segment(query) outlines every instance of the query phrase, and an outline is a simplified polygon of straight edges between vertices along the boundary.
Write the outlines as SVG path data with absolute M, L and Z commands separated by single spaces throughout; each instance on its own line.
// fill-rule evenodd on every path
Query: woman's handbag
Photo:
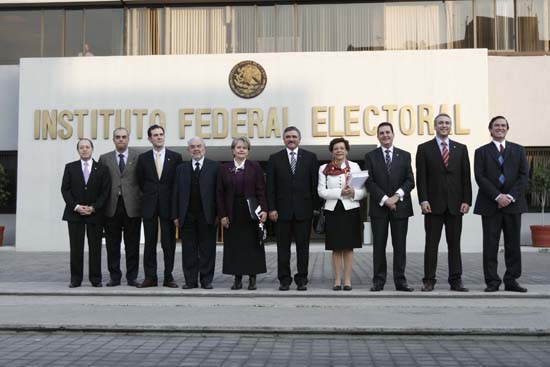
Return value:
M 314 214 L 313 223 L 313 229 L 315 233 L 320 234 L 325 234 L 325 220 L 324 205 L 320 210 L 318 214 Z

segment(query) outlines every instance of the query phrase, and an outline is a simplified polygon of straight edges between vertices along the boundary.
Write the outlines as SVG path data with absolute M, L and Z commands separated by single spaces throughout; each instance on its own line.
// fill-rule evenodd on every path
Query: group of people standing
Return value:
M 335 138 L 330 143 L 331 161 L 320 166 L 315 154 L 300 147 L 301 133 L 296 127 L 288 127 L 283 132 L 284 149 L 270 156 L 265 176 L 260 164 L 248 159 L 252 147 L 248 137 L 237 137 L 231 143 L 232 161 L 222 164 L 206 158 L 206 145 L 199 137 L 189 139 L 187 150 L 192 159 L 184 162 L 181 155 L 165 148 L 164 128 L 155 124 L 148 129 L 148 137 L 153 149 L 141 154 L 128 147 L 130 134 L 123 128 L 114 129 L 113 136 L 115 150 L 102 155 L 97 163 L 92 159 L 93 141 L 81 138 L 76 146 L 81 159 L 66 165 L 61 189 L 66 205 L 63 217 L 68 223 L 71 259 L 71 288 L 80 286 L 83 279 L 83 254 L 85 233 L 89 244 L 89 279 L 93 287 L 101 287 L 101 238 L 105 227 L 108 266 L 110 277 L 107 286 L 121 285 L 120 254 L 121 241 L 124 237 L 126 260 L 126 280 L 128 285 L 144 288 L 157 286 L 157 244 L 159 232 L 164 258 L 163 286 L 176 288 L 173 273 L 177 229 L 181 237 L 184 289 L 198 288 L 211 289 L 215 265 L 217 223 L 224 227 L 223 273 L 235 276 L 231 289 L 243 289 L 243 276 L 248 276 L 248 290 L 256 290 L 256 275 L 267 272 L 260 224 L 272 220 L 276 232 L 279 290 L 288 291 L 293 281 L 299 291 L 307 291 L 310 237 L 313 215 L 322 209 L 326 219 L 325 247 L 332 252 L 334 276 L 333 290 L 352 290 L 351 278 L 354 249 L 362 247 L 361 201 L 370 194 L 369 212 L 373 234 L 373 291 L 383 291 L 387 276 L 386 245 L 390 229 L 394 251 L 393 274 L 396 291 L 413 291 L 405 277 L 408 218 L 413 215 L 411 192 L 415 187 L 410 153 L 395 147 L 393 126 L 385 121 L 376 128 L 380 147 L 366 154 L 364 168 L 370 173 L 364 186 L 354 188 L 349 182 L 354 173 L 362 171 L 358 163 L 347 160 L 350 143 L 345 138 Z M 528 208 L 524 196 L 528 178 L 527 161 L 523 147 L 505 140 L 509 127 L 505 117 L 497 116 L 488 123 L 493 142 L 476 149 L 474 171 L 479 190 L 474 213 L 482 215 L 483 233 L 483 266 L 488 292 L 497 291 L 502 281 L 497 272 L 497 258 L 500 235 L 504 231 L 506 267 L 504 282 L 506 290 L 526 292 L 517 282 L 521 272 L 521 254 L 519 246 L 521 215 Z M 469 156 L 466 146 L 450 139 L 451 118 L 444 113 L 434 118 L 435 138 L 419 146 L 416 156 L 417 188 L 426 231 L 423 291 L 432 291 L 435 287 L 438 247 L 443 226 L 446 234 L 449 257 L 449 284 L 452 291 L 467 291 L 463 284 L 460 245 L 463 215 L 468 212 L 472 202 Z M 138 283 L 140 228 L 143 220 L 145 239 L 143 263 L 145 278 Z M 296 244 L 297 273 L 292 277 L 290 263 L 292 241 Z

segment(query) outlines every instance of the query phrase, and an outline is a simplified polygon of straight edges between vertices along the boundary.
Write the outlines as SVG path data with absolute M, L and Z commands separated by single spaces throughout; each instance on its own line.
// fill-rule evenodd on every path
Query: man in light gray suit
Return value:
M 110 274 L 110 280 L 106 285 L 110 287 L 120 285 L 122 274 L 120 268 L 120 250 L 122 235 L 124 238 L 126 261 L 126 278 L 129 286 L 138 286 L 137 279 L 139 264 L 139 254 L 141 219 L 141 200 L 142 194 L 139 188 L 136 169 L 139 153 L 132 149 L 128 148 L 129 140 L 129 131 L 124 128 L 118 128 L 113 131 L 113 140 L 116 150 L 103 154 L 98 161 L 107 167 L 111 176 L 111 193 L 105 209 L 105 224 L 108 270 Z

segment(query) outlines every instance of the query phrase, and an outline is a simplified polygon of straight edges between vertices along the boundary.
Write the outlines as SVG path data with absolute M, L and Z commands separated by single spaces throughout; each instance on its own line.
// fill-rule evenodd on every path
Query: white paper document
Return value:
M 357 172 L 353 172 L 351 173 L 351 177 L 349 182 L 349 186 L 355 189 L 359 189 L 363 186 L 369 175 L 367 170 L 363 170 L 365 171 Z

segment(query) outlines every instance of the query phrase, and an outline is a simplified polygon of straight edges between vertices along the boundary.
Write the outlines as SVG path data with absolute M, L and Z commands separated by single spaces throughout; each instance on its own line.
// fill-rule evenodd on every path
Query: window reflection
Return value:
M 37 57 L 41 56 L 41 11 L 0 11 L 0 62 L 5 63 L 17 63 L 20 57 Z
M 121 55 L 123 52 L 123 11 L 118 9 L 87 9 L 84 11 L 85 23 L 85 34 L 82 52 L 82 56 L 90 56 Z
M 58 57 L 63 55 L 63 34 L 64 12 L 63 10 L 48 10 L 43 12 L 43 48 L 42 57 Z

